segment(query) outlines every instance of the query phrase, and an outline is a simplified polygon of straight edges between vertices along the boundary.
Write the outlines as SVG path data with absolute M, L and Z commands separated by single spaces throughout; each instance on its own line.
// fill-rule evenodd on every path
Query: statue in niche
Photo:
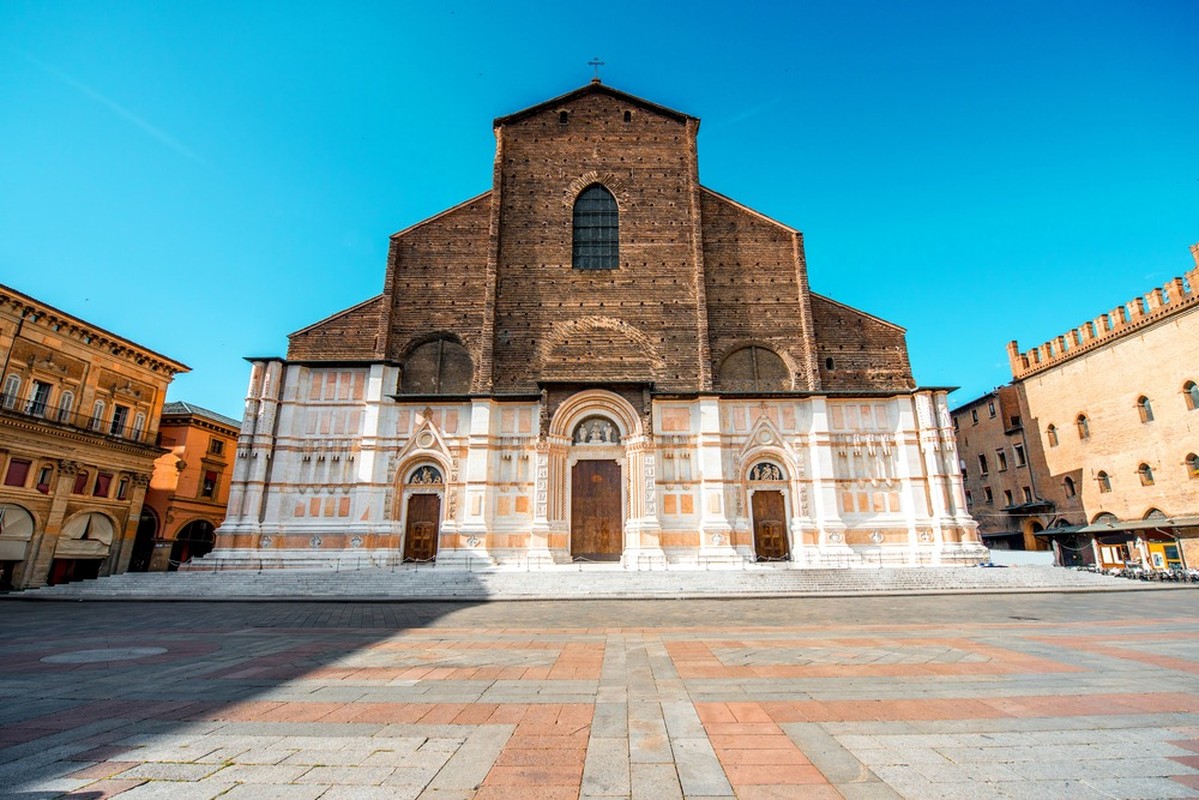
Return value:
M 757 465 L 751 470 L 750 477 L 750 481 L 783 481 L 783 476 L 781 469 L 775 465 L 767 463 L 762 463 Z
M 597 417 L 593 417 L 582 421 L 576 428 L 573 438 L 573 444 L 616 444 L 620 442 L 619 431 L 613 423 L 605 419 Z

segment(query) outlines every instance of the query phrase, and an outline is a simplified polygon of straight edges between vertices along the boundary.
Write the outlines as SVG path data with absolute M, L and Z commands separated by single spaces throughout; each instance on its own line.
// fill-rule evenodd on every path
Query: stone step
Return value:
M 525 599 L 779 596 L 907 593 L 1120 590 L 1152 588 L 1185 588 L 1193 585 L 1147 583 L 1070 569 L 1043 567 L 999 569 L 960 567 L 864 569 L 797 569 L 782 565 L 750 565 L 734 569 L 678 569 L 632 572 L 615 565 L 564 565 L 532 571 L 498 568 L 473 571 L 435 567 L 429 565 L 362 568 L 358 570 L 232 570 L 161 573 L 131 573 L 10 594 L 13 599 L 105 599 L 134 598 L 215 600 L 248 598 L 405 600 L 446 598 L 469 599 Z

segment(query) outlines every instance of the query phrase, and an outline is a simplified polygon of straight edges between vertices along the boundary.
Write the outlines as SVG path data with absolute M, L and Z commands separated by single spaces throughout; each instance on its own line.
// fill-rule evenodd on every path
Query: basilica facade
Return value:
M 612 561 L 634 569 L 771 561 L 812 566 L 972 564 L 986 557 L 965 504 L 945 390 L 914 384 L 902 328 L 810 291 L 801 233 L 699 184 L 696 140 L 700 120 L 594 82 L 493 122 L 497 142 L 491 190 L 392 235 L 382 293 L 291 335 L 286 358 L 254 358 L 226 517 L 210 559 L 281 565 L 436 561 L 437 566 Z

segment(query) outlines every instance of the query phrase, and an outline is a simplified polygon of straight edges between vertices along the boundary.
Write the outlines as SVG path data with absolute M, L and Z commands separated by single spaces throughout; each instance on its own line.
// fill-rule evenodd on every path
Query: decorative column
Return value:
M 151 473 L 137 473 L 132 475 L 131 483 L 132 487 L 128 516 L 123 531 L 116 532 L 111 547 L 111 575 L 127 572 L 140 519 L 140 515 L 151 478 Z
M 491 451 L 492 405 L 489 398 L 472 399 L 467 455 L 463 466 L 461 479 L 465 492 L 465 505 L 457 531 L 444 533 L 438 548 L 437 566 L 464 568 L 472 563 L 491 565 L 493 561 L 489 553 L 490 537 L 490 493 L 489 486 Z M 451 490 L 447 483 L 447 493 Z
M 818 528 L 818 538 L 815 557 L 810 560 L 811 565 L 823 564 L 833 566 L 848 564 L 854 555 L 846 540 L 846 525 L 840 516 L 838 502 L 832 438 L 829 425 L 827 397 L 812 397 L 811 402 L 811 417 L 809 431 L 809 442 L 812 513 Z
M 630 493 L 626 545 L 622 555 L 622 564 L 628 569 L 665 569 L 666 558 L 659 541 L 661 529 L 657 514 L 656 485 L 657 480 L 655 446 L 653 438 L 648 435 L 631 440 L 626 446 L 626 454 Z
M 699 409 L 698 454 L 700 519 L 699 524 L 700 544 L 698 556 L 701 561 L 710 563 L 715 562 L 739 563 L 745 559 L 734 548 L 732 542 L 733 527 L 729 521 L 725 505 L 726 478 L 724 470 L 719 398 L 713 397 L 703 397 L 698 400 Z

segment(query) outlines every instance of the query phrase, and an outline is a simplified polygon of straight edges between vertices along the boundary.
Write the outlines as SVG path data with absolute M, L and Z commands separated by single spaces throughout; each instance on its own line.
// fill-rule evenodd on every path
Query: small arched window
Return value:
M 1047 429 L 1046 433 L 1049 446 L 1052 447 L 1057 447 L 1059 442 L 1057 429 L 1055 425 L 1050 424 Z
M 94 403 L 90 428 L 93 430 L 99 430 L 102 428 L 105 405 L 103 401 L 98 400 Z
M 1199 478 L 1199 456 L 1194 453 L 1189 453 L 1184 460 L 1190 477 L 1193 478 Z
M 1076 420 L 1076 425 L 1079 438 L 1083 440 L 1088 439 L 1090 435 L 1089 426 L 1089 420 L 1085 414 L 1079 414 Z
M 572 263 L 574 269 L 593 270 L 617 269 L 619 265 L 619 228 L 617 203 L 613 195 L 601 184 L 592 184 L 583 190 L 575 201 L 573 212 L 573 240 Z
M 1107 493 L 1112 491 L 1111 483 L 1109 475 L 1104 471 L 1100 471 L 1096 477 L 1099 487 L 1099 491 L 1102 493 Z
M 1075 482 L 1071 477 L 1068 476 L 1063 479 L 1063 484 L 1065 491 L 1066 497 L 1075 497 L 1077 492 Z
M 140 440 L 145 427 L 146 417 L 144 413 L 138 412 L 135 417 L 133 424 L 131 439 Z
M 1154 478 L 1152 470 L 1148 464 L 1143 463 L 1139 465 L 1137 472 L 1142 485 L 1145 486 L 1149 486 L 1154 485 Z
M 1153 421 L 1154 418 L 1150 401 L 1146 396 L 1140 396 L 1137 401 L 1137 409 L 1142 423 Z
M 1199 384 L 1193 381 L 1189 381 L 1183 386 L 1184 398 L 1188 410 L 1194 410 L 1199 408 Z

